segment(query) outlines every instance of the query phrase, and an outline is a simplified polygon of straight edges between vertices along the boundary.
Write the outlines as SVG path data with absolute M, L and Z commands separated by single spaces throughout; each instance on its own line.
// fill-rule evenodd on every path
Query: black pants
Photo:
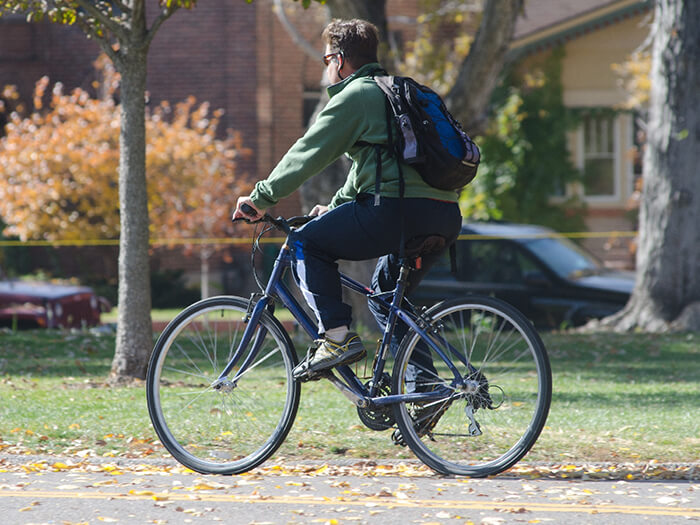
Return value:
M 291 234 L 290 238 L 292 251 L 295 259 L 293 268 L 295 278 L 307 302 L 316 315 L 319 325 L 319 333 L 351 323 L 351 308 L 343 302 L 337 260 L 365 260 L 380 257 L 371 283 L 375 291 L 389 291 L 393 289 L 398 275 L 398 255 L 401 236 L 401 223 L 403 215 L 405 241 L 417 236 L 442 235 L 450 245 L 457 238 L 461 225 L 461 217 L 457 203 L 419 198 L 404 198 L 402 204 L 398 198 L 381 198 L 380 206 L 374 206 L 373 195 L 359 194 L 355 201 L 346 203 L 313 220 Z M 423 270 L 411 272 L 409 291 L 416 286 L 429 267 L 440 256 L 437 254 L 423 259 Z M 374 308 L 372 312 L 382 329 L 386 321 L 386 313 Z M 404 335 L 397 332 L 397 337 Z

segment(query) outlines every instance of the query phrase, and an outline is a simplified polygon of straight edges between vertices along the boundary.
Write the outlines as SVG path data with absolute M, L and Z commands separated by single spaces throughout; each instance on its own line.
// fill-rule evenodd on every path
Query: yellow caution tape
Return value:
M 577 239 L 634 237 L 639 233 L 635 231 L 609 231 L 605 232 L 580 232 L 558 233 L 541 233 L 506 235 L 491 235 L 463 234 L 458 237 L 459 240 L 477 240 L 547 238 L 566 238 Z M 94 239 L 90 240 L 56 240 L 0 241 L 0 247 L 16 247 L 20 246 L 27 247 L 37 246 L 52 247 L 75 246 L 119 246 L 119 239 Z M 212 245 L 240 245 L 252 244 L 254 239 L 249 237 L 237 237 L 235 238 L 191 238 L 169 239 L 151 239 L 148 243 L 152 246 Z M 281 244 L 285 241 L 285 237 L 267 237 L 260 239 L 260 244 Z

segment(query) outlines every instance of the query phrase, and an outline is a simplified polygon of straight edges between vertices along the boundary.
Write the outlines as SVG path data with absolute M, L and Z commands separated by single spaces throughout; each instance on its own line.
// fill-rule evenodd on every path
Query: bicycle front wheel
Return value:
M 450 368 L 444 359 L 412 330 L 406 335 L 398 351 L 393 371 L 393 391 L 402 394 L 414 392 L 439 392 L 439 396 L 426 402 L 403 402 L 395 405 L 395 415 L 401 438 L 425 464 L 440 473 L 481 477 L 504 471 L 521 459 L 535 443 L 545 423 L 551 400 L 552 383 L 550 366 L 544 345 L 528 320 L 518 311 L 503 301 L 488 297 L 471 297 L 438 304 L 426 312 L 432 328 L 431 337 L 454 368 Z
M 224 385 L 215 389 L 213 385 L 236 351 L 246 325 L 244 319 L 249 301 L 236 297 L 213 297 L 193 304 L 178 315 L 166 328 L 159 338 L 151 356 L 147 378 L 147 400 L 150 417 L 161 442 L 177 460 L 192 470 L 208 474 L 235 474 L 250 470 L 269 458 L 284 440 L 293 423 L 299 403 L 300 385 L 292 379 L 292 370 L 297 361 L 293 345 L 280 323 L 268 313 L 264 312 L 251 343 Z M 256 352 L 242 372 L 238 369 L 245 361 L 253 347 Z

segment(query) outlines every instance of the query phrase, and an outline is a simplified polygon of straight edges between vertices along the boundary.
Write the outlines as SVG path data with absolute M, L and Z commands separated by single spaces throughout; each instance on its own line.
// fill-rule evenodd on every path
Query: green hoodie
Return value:
M 376 62 L 364 66 L 344 80 L 327 88 L 331 99 L 307 131 L 289 150 L 266 179 L 257 183 L 251 195 L 252 202 L 260 209 L 268 208 L 297 189 L 304 181 L 317 174 L 346 152 L 353 162 L 344 185 L 337 192 L 329 204 L 330 209 L 354 199 L 358 193 L 375 193 L 376 161 L 376 149 L 368 144 L 386 144 L 388 140 L 385 109 L 385 96 L 371 77 L 372 72 L 381 68 Z M 454 191 L 445 191 L 429 186 L 412 167 L 404 164 L 402 168 L 405 181 L 405 197 L 422 197 L 454 202 L 458 201 L 458 194 Z M 382 180 L 380 188 L 380 196 L 399 197 L 399 176 L 396 157 L 383 148 L 382 159 Z M 367 145 L 357 145 L 360 141 Z

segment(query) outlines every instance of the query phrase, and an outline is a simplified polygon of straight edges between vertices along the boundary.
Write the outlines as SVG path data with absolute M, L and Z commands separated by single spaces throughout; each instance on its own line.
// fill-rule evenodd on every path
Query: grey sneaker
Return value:
M 343 341 L 337 341 L 327 338 L 323 339 L 309 362 L 309 370 L 315 372 L 342 365 L 350 364 L 360 360 L 366 356 L 366 351 L 359 336 L 354 332 L 349 332 Z
M 311 350 L 305 359 L 293 369 L 293 377 L 297 380 L 305 381 L 316 379 L 320 379 L 319 373 L 334 367 L 353 363 L 362 359 L 366 356 L 366 351 L 358 335 L 353 332 L 349 332 L 343 341 L 336 341 L 326 338 L 315 341 L 319 344 L 315 351 Z

